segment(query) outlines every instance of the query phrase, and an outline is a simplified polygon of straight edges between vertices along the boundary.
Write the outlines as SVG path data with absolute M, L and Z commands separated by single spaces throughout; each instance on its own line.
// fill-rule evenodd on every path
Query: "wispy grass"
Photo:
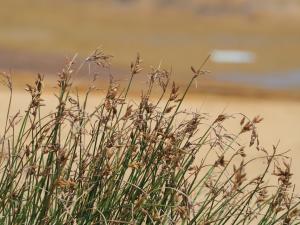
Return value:
M 94 88 L 88 88 L 83 101 L 76 95 L 71 94 L 75 58 L 68 63 L 59 75 L 57 87 L 57 106 L 54 112 L 44 115 L 40 112 L 45 103 L 42 98 L 43 84 L 43 77 L 39 74 L 34 85 L 27 85 L 26 89 L 31 96 L 31 100 L 26 111 L 20 114 L 10 115 L 11 100 L 8 107 L 6 123 L 1 139 L 0 166 L 0 224 L 204 224 L 259 224 L 263 225 L 280 224 L 299 224 L 299 199 L 294 193 L 290 179 L 292 175 L 287 157 L 277 151 L 277 145 L 269 152 L 259 145 L 256 126 L 263 118 L 257 117 L 250 120 L 242 114 L 233 116 L 221 114 L 208 125 L 207 114 L 189 112 L 180 108 L 192 83 L 207 72 L 203 69 L 205 63 L 199 68 L 192 67 L 191 77 L 188 87 L 181 91 L 175 83 L 170 82 L 170 72 L 159 67 L 150 69 L 147 89 L 143 90 L 140 102 L 135 105 L 129 104 L 128 94 L 136 76 L 142 71 L 142 61 L 139 55 L 131 65 L 131 72 L 128 86 L 122 90 L 111 76 L 107 93 L 93 111 L 87 111 L 89 95 Z M 96 50 L 83 64 L 95 63 L 101 68 L 110 66 L 110 56 Z M 248 166 L 261 159 L 265 160 L 264 169 L 252 179 L 246 177 Z M 236 133 L 229 132 L 222 126 L 225 120 L 236 120 L 240 125 L 240 131 Z M 264 154 L 258 158 L 247 157 L 247 153 L 254 148 Z M 239 137 L 249 135 L 250 147 L 239 144 Z M 12 84 L 9 76 L 4 74 L 3 82 L 13 94 Z M 153 98 L 152 93 L 155 88 L 161 89 L 161 96 Z M 269 182 L 273 175 L 279 179 L 274 183 Z

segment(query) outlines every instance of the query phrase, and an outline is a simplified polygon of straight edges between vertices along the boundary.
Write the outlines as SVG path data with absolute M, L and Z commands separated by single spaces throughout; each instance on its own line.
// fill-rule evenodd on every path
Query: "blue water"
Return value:
M 300 70 L 296 70 L 298 71 L 293 71 L 282 73 L 257 74 L 242 74 L 236 73 L 230 74 L 216 75 L 215 78 L 220 81 L 226 81 L 241 84 L 260 87 L 262 88 L 275 89 L 300 89 Z

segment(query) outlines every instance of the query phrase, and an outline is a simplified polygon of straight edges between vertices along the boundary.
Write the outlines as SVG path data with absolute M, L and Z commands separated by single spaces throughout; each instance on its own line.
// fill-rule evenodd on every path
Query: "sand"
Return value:
M 273 144 L 275 145 L 279 142 L 279 147 L 280 151 L 292 150 L 289 154 L 292 158 L 292 168 L 294 172 L 293 180 L 298 184 L 297 190 L 300 190 L 300 162 L 300 136 L 299 128 L 300 126 L 300 102 L 297 101 L 269 99 L 247 98 L 211 96 L 188 96 L 184 105 L 183 108 L 196 111 L 209 113 L 212 119 L 216 117 L 220 113 L 225 113 L 229 115 L 240 113 L 245 114 L 251 118 L 257 115 L 263 116 L 264 120 L 258 127 L 258 131 L 260 135 L 260 141 L 262 146 L 271 150 Z M 24 110 L 30 99 L 28 95 L 23 91 L 15 91 L 13 97 L 12 112 L 17 112 L 19 109 Z M 0 115 L 1 135 L 8 101 L 8 93 L 1 88 L 0 91 Z M 55 109 L 56 103 L 55 99 L 52 94 L 48 93 L 44 97 L 48 106 L 44 108 L 44 112 Z M 89 108 L 92 110 L 100 99 L 99 96 L 91 96 L 89 103 Z M 235 129 L 229 123 L 229 129 Z M 255 156 L 256 152 L 251 153 Z

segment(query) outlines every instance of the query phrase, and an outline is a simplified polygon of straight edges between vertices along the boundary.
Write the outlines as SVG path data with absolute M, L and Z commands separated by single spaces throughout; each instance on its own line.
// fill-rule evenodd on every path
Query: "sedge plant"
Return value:
M 83 65 L 95 63 L 100 69 L 110 67 L 111 56 L 98 49 L 76 69 L 75 58 L 70 60 L 59 75 L 56 94 L 58 106 L 51 112 L 42 114 L 43 106 L 48 104 L 43 101 L 43 76 L 39 75 L 33 85 L 27 85 L 26 89 L 32 99 L 23 113 L 11 114 L 13 89 L 10 77 L 3 74 L 3 83 L 10 91 L 9 104 L 1 138 L 0 165 L 0 224 L 6 225 L 17 224 L 133 224 L 171 224 L 194 225 L 257 224 L 262 225 L 285 224 L 299 224 L 299 199 L 295 193 L 291 180 L 292 175 L 288 159 L 284 153 L 279 153 L 277 145 L 269 151 L 260 146 L 256 127 L 262 121 L 261 116 L 250 119 L 241 114 L 235 115 L 221 114 L 211 120 L 207 114 L 192 112 L 182 109 L 182 104 L 193 82 L 206 73 L 203 62 L 199 69 L 191 68 L 191 78 L 186 88 L 182 90 L 174 83 L 170 82 L 170 71 L 159 68 L 152 68 L 148 75 L 147 88 L 143 90 L 139 103 L 133 104 L 128 97 L 136 76 L 142 72 L 142 61 L 139 55 L 130 67 L 129 85 L 122 89 L 111 77 L 106 93 L 93 110 L 89 111 L 87 106 L 92 87 L 88 89 L 83 100 L 72 92 L 72 77 Z M 264 160 L 264 169 L 252 179 L 248 178 L 247 173 L 248 165 Z M 228 120 L 236 121 L 240 128 L 238 132 L 232 134 L 223 125 Z M 247 151 L 255 151 L 262 153 L 260 157 L 249 157 Z M 249 145 L 240 145 L 239 140 L 243 137 L 249 137 Z M 160 90 L 160 96 L 152 95 Z M 267 182 L 275 177 L 275 183 Z

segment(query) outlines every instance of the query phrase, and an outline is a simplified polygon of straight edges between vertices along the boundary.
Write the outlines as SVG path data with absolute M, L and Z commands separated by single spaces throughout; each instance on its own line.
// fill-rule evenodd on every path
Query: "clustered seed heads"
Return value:
M 132 75 L 134 75 L 140 73 L 142 70 L 141 66 L 142 62 L 142 60 L 139 53 L 138 55 L 137 53 L 137 56 L 135 62 L 132 62 L 131 65 L 131 71 Z
M 151 71 L 149 74 L 150 79 L 150 83 L 152 83 L 157 82 L 158 84 L 162 89 L 165 93 L 168 84 L 169 82 L 170 74 L 171 73 L 164 69 L 160 69 L 160 67 L 156 68 L 153 68 L 152 66 Z
M 86 62 L 90 63 L 92 62 L 97 64 L 97 65 L 105 68 L 110 67 L 111 63 L 111 60 L 113 56 L 108 54 L 105 54 L 103 50 L 98 48 L 98 49 L 95 50 L 90 56 L 86 58 Z
M 36 81 L 35 82 L 35 86 L 32 86 L 27 84 L 27 88 L 25 90 L 30 93 L 31 97 L 31 104 L 29 108 L 29 109 L 34 116 L 37 112 L 37 109 L 44 104 L 40 103 L 44 101 L 43 100 L 41 97 L 43 84 L 43 75 L 42 77 L 39 73 Z
M 179 86 L 176 86 L 175 82 L 172 83 L 172 88 L 169 100 L 172 101 L 173 101 L 177 100 L 179 88 Z
M 240 122 L 240 124 L 242 127 L 240 134 L 245 133 L 251 131 L 251 135 L 249 147 L 253 146 L 255 142 L 257 143 L 256 146 L 257 150 L 260 150 L 259 145 L 260 145 L 258 137 L 256 125 L 260 123 L 260 122 L 264 119 L 259 116 L 254 117 L 252 121 L 245 122 L 246 118 L 244 115 Z
M 286 157 L 275 146 L 271 155 L 265 148 L 259 148 L 264 155 L 259 159 L 266 159 L 265 170 L 252 179 L 247 166 L 262 162 L 248 154 L 249 148 L 256 142 L 259 147 L 257 126 L 262 120 L 261 116 L 250 120 L 244 115 L 237 123 L 241 125 L 240 131 L 234 132 L 225 128 L 225 124 L 229 119 L 235 121 L 235 117 L 223 113 L 212 119 L 209 114 L 192 112 L 179 108 L 195 78 L 208 72 L 203 69 L 204 64 L 197 70 L 192 67 L 191 81 L 186 89 L 170 81 L 170 72 L 159 67 L 150 69 L 147 87 L 142 93 L 139 102 L 129 100 L 128 95 L 134 75 L 142 72 L 140 54 L 131 65 L 131 78 L 127 87 L 122 87 L 108 74 L 110 78 L 106 94 L 98 99 L 99 104 L 89 111 L 87 98 L 92 88 L 87 89 L 83 103 L 79 95 L 73 95 L 72 77 L 75 65 L 75 57 L 68 62 L 59 75 L 57 86 L 57 106 L 53 111 L 41 117 L 43 77 L 39 74 L 34 85 L 26 86 L 31 98 L 27 111 L 8 117 L 3 136 L 0 136 L 0 224 L 110 224 L 232 224 L 295 224 L 299 219 L 298 200 L 293 190 L 291 169 Z M 101 50 L 97 50 L 82 63 L 97 63 L 99 71 L 109 67 L 111 56 L 106 54 Z M 239 144 L 241 135 L 249 135 L 250 147 Z M 277 178 L 274 185 L 268 182 L 273 175 Z M 9 78 L 5 78 L 7 88 L 12 87 Z M 275 163 L 274 172 L 270 174 L 269 167 Z M 183 97 L 178 97 L 180 93 L 183 88 Z M 153 90 L 158 90 L 154 95 Z
M 235 165 L 233 165 L 234 175 L 234 184 L 233 189 L 236 190 L 239 188 L 246 179 L 246 173 L 243 171 L 245 170 L 244 166 L 244 162 L 243 160 L 238 168 L 237 169 Z

